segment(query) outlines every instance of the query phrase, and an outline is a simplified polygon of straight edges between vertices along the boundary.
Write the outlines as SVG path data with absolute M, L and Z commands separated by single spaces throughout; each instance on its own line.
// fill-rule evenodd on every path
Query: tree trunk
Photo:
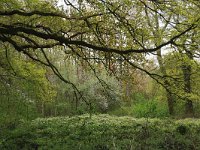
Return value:
M 185 116 L 188 117 L 194 117 L 194 113 L 193 102 L 191 100 L 187 99 L 186 101 L 185 108 Z
M 191 93 L 192 89 L 191 91 L 191 71 L 192 69 L 190 65 L 185 64 L 185 66 L 184 64 L 182 68 L 184 79 L 184 89 L 185 93 L 189 93 L 187 94 Z M 193 102 L 189 99 L 186 97 L 185 109 L 185 113 L 186 117 L 194 117 L 194 113 Z
M 148 25 L 152 28 L 152 32 L 155 37 L 157 37 L 155 41 L 154 42 L 154 43 L 156 47 L 162 44 L 163 43 L 162 38 L 163 35 L 162 34 L 165 30 L 168 24 L 167 22 L 162 28 L 159 22 L 159 16 L 156 10 L 155 13 L 153 16 L 153 18 L 155 22 L 155 24 L 153 24 L 151 20 L 152 20 L 149 15 L 147 11 L 146 12 L 146 16 L 148 21 Z M 172 95 L 169 90 L 166 89 L 166 94 L 168 106 L 169 114 L 172 115 L 174 114 L 174 99 Z M 158 63 L 159 63 L 160 71 L 163 76 L 167 75 L 165 66 L 164 65 L 162 56 L 161 49 L 160 49 L 156 51 Z M 170 86 L 168 82 L 165 78 L 163 78 L 164 80 L 165 85 L 163 86 L 168 87 Z M 154 9 L 157 10 L 156 6 Z
M 174 99 L 172 95 L 169 91 L 166 90 L 166 94 L 168 106 L 169 113 L 170 115 L 174 115 Z M 160 70 L 163 76 L 167 75 L 166 70 L 166 68 L 164 66 L 163 60 L 162 58 L 161 49 L 157 51 L 157 58 L 160 68 Z M 169 85 L 168 81 L 165 79 L 164 80 L 165 86 L 168 87 Z
M 169 113 L 170 115 L 174 115 L 174 101 L 173 97 L 171 93 L 167 92 L 167 97 L 168 107 Z

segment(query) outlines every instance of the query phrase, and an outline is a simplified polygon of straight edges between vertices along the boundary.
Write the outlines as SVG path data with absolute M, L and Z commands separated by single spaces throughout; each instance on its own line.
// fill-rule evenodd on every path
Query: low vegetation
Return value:
M 58 117 L 42 119 L 41 118 L 28 122 L 23 122 L 23 121 L 11 130 L 4 133 L 4 136 L 1 136 L 0 147 L 2 149 L 58 149 L 60 150 L 65 149 L 78 150 L 76 149 L 89 150 L 95 150 L 93 149 L 102 150 L 131 150 L 140 149 L 147 150 L 145 149 L 159 150 L 166 149 L 175 150 L 196 149 L 200 149 L 200 121 L 195 119 L 171 120 L 173 119 L 153 119 L 143 118 L 137 119 L 130 117 L 119 117 L 101 114 L 103 115 L 94 115 L 89 119 L 89 115 L 85 115 L 70 117 Z

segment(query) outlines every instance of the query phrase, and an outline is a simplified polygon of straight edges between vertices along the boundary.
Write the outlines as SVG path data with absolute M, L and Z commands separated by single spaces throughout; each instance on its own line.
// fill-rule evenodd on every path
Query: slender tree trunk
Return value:
M 191 93 L 192 89 L 191 91 L 191 70 L 192 70 L 190 65 L 183 65 L 182 69 L 184 77 L 184 89 L 185 93 L 189 93 L 187 94 Z M 194 117 L 194 112 L 193 103 L 190 99 L 186 98 L 185 109 L 185 113 L 186 117 Z
M 43 117 L 45 117 L 44 110 L 44 102 L 42 102 L 41 111 Z
M 169 113 L 170 115 L 174 115 L 174 101 L 173 97 L 171 93 L 167 92 L 167 97 L 168 107 Z
M 174 100 L 173 96 L 170 92 L 166 90 L 166 94 L 168 106 L 169 113 L 170 115 L 174 115 Z M 158 50 L 157 53 L 157 58 L 160 68 L 160 70 L 163 76 L 167 75 L 166 70 L 166 68 L 164 66 L 162 57 L 161 50 Z M 167 86 L 168 88 L 169 84 L 168 81 L 165 79 L 164 80 L 165 86 Z
M 163 43 L 162 38 L 162 34 L 165 30 L 168 24 L 167 22 L 164 26 L 165 27 L 162 27 L 160 26 L 158 13 L 156 11 L 153 18 L 154 18 L 155 24 L 153 24 L 152 25 L 151 20 L 147 11 L 146 10 L 146 15 L 148 23 L 148 25 L 152 28 L 152 32 L 155 37 L 157 37 L 155 41 L 154 42 L 155 46 L 158 46 L 162 44 Z M 166 94 L 168 106 L 169 113 L 170 115 L 174 115 L 174 99 L 171 93 L 169 92 L 171 91 L 166 90 Z M 164 76 L 167 75 L 165 66 L 164 65 L 162 56 L 161 49 L 160 49 L 156 51 L 157 55 L 157 59 L 159 64 L 161 74 Z M 165 86 L 169 87 L 169 84 L 167 80 L 165 78 L 164 80 Z M 156 7 L 155 10 L 157 9 Z
M 186 117 L 194 117 L 194 113 L 193 102 L 190 100 L 186 100 L 185 109 L 185 113 Z

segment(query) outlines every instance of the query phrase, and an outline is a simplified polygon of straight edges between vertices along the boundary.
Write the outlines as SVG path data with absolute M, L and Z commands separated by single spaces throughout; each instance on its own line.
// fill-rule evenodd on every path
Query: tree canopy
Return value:
M 128 79 L 131 74 L 146 74 L 158 83 L 157 87 L 161 86 L 167 93 L 168 105 L 170 114 L 173 114 L 173 106 L 176 99 L 180 99 L 186 102 L 186 112 L 190 117 L 193 113 L 193 100 L 199 99 L 198 85 L 193 85 L 199 80 L 196 72 L 198 72 L 200 51 L 199 50 L 199 31 L 200 17 L 199 13 L 200 7 L 199 2 L 195 0 L 190 0 L 186 1 L 182 0 L 161 0 L 155 1 L 133 0 L 117 0 L 113 1 L 101 0 L 79 0 L 72 2 L 69 0 L 63 0 L 63 6 L 58 6 L 56 1 L 34 0 L 2 0 L 0 3 L 1 8 L 0 13 L 0 36 L 2 59 L 0 65 L 1 69 L 11 75 L 26 78 L 26 80 L 33 79 L 33 82 L 38 82 L 39 89 L 36 87 L 40 94 L 40 88 L 47 92 L 48 97 L 43 96 L 38 99 L 50 99 L 57 94 L 54 90 L 48 94 L 50 81 L 49 70 L 43 67 L 47 67 L 60 79 L 70 85 L 75 92 L 76 99 L 83 99 L 89 106 L 92 102 L 86 98 L 77 83 L 65 75 L 60 64 L 65 60 L 71 63 L 77 62 L 82 65 L 82 70 L 86 71 L 91 70 L 102 86 L 105 95 L 105 89 L 110 89 L 100 77 L 99 71 L 103 66 L 112 74 L 121 79 L 123 73 L 129 77 L 124 76 L 127 87 L 125 89 L 130 89 L 128 86 Z M 2 73 L 0 77 L 2 83 L 10 84 Z M 151 65 L 150 57 L 157 58 L 157 62 Z M 130 70 L 130 66 L 140 72 Z M 108 95 L 112 94 L 112 92 L 108 92 Z

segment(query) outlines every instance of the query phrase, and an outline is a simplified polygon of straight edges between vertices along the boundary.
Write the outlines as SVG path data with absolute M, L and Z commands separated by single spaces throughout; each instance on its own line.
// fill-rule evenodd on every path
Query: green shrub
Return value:
M 169 115 L 167 105 L 165 102 L 163 102 L 155 100 L 149 100 L 147 101 L 143 101 L 132 106 L 131 116 L 138 117 L 136 118 L 145 117 L 149 117 L 153 118 L 155 117 L 159 118 L 168 117 Z
M 155 119 L 137 119 L 130 117 L 118 117 L 106 115 L 94 115 L 90 120 L 89 115 L 81 115 L 83 116 L 67 117 L 60 117 L 44 119 L 37 119 L 28 123 L 20 123 L 16 129 L 11 131 L 5 137 L 1 136 L 0 143 L 0 149 L 33 149 L 64 150 L 68 149 L 73 150 L 78 150 L 76 149 L 85 150 L 128 150 L 132 149 L 157 150 L 163 150 L 167 149 L 174 150 L 183 150 L 200 149 L 200 121 L 193 119 L 178 120 L 178 121 L 166 119 L 167 120 Z

